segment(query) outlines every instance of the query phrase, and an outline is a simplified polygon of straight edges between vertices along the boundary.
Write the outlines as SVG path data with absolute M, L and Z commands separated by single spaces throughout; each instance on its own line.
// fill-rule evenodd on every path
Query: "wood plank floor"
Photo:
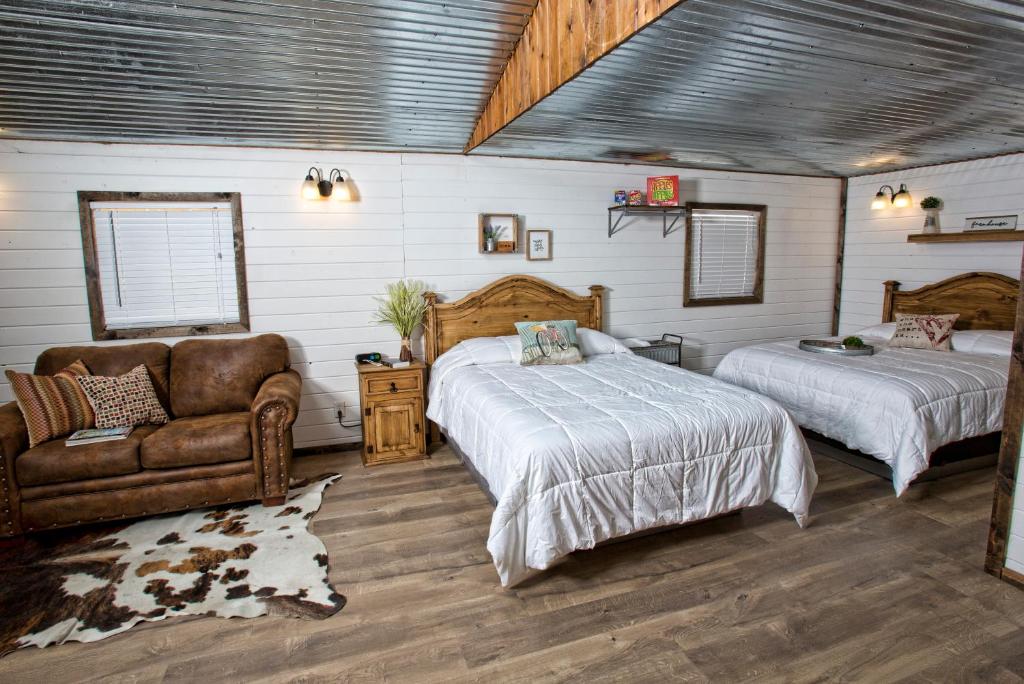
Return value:
M 354 452 L 298 459 L 300 476 L 339 469 L 345 477 L 330 489 L 313 528 L 329 548 L 331 580 L 350 603 L 329 620 L 191 618 L 145 625 L 102 642 L 23 650 L 0 660 L 0 681 L 424 681 L 744 681 L 1021 681 L 1024 674 L 1024 593 L 981 571 L 992 492 L 993 473 L 977 471 L 914 487 L 897 501 L 888 482 L 823 457 L 815 458 L 821 482 L 814 499 L 812 526 L 801 531 L 788 514 L 772 504 L 721 519 L 575 554 L 560 566 L 514 590 L 501 590 L 485 547 L 491 509 L 485 497 L 446 448 L 427 462 L 362 469 Z

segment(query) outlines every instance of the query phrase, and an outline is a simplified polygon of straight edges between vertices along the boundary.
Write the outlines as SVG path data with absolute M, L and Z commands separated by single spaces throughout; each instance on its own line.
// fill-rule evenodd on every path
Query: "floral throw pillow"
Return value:
M 522 349 L 521 365 L 564 365 L 581 363 L 583 359 L 576 333 L 576 320 L 555 320 L 554 321 L 520 322 L 515 323 L 520 338 Z
M 954 325 L 960 314 L 938 314 L 928 315 L 896 314 L 896 330 L 889 342 L 889 347 L 896 347 L 922 349 L 941 351 L 950 351 L 950 343 Z
M 162 424 L 168 422 L 169 418 L 159 401 L 145 365 L 139 365 L 127 373 L 118 377 L 86 376 L 76 378 L 86 395 L 95 413 L 95 423 L 97 428 L 109 428 L 135 426 L 145 424 Z
M 78 430 L 94 427 L 94 414 L 86 396 L 76 381 L 76 377 L 89 376 L 89 369 L 79 360 L 51 376 L 34 375 L 7 370 L 6 374 L 27 427 L 30 448 L 50 440 L 70 434 Z

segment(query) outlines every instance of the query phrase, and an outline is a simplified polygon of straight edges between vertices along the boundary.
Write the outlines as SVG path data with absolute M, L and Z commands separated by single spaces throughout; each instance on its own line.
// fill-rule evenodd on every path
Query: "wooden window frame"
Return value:
M 240 192 L 189 193 L 78 191 L 78 200 L 88 301 L 93 339 L 97 341 L 170 337 L 181 337 L 231 333 L 250 332 L 250 327 Z M 99 261 L 91 206 L 92 202 L 191 202 L 230 203 L 231 207 L 239 322 L 213 324 L 160 326 L 118 329 L 108 329 L 106 325 L 100 281 Z
M 763 303 L 763 290 L 765 263 L 765 242 L 767 205 L 686 202 L 686 244 L 684 258 L 684 288 L 683 307 L 755 304 Z M 726 210 L 759 212 L 757 244 L 758 248 L 753 294 L 749 296 L 706 298 L 694 298 L 691 294 L 691 281 L 694 247 L 693 210 Z

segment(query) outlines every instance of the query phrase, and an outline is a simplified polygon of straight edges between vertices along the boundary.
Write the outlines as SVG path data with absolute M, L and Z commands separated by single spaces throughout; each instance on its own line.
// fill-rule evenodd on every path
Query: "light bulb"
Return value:
M 899 190 L 893 198 L 893 206 L 897 208 L 905 208 L 910 206 L 912 202 L 911 196 L 904 184 L 901 184 Z
M 351 192 L 349 184 L 345 182 L 345 180 L 339 176 L 334 182 L 331 196 L 334 201 L 343 202 L 352 201 Z
M 301 195 L 304 199 L 311 200 L 318 199 L 320 196 L 316 181 L 313 179 L 312 175 L 308 175 L 302 185 L 301 190 Z

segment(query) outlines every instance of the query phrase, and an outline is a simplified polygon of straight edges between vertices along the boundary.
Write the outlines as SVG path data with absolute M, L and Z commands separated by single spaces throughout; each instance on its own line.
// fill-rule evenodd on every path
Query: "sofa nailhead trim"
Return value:
M 268 421 L 273 421 L 273 426 L 276 438 L 277 458 L 277 488 L 272 487 L 271 475 L 264 466 L 263 468 L 264 497 L 269 494 L 279 495 L 283 492 L 286 493 L 285 470 L 283 440 L 284 431 L 283 416 L 279 418 L 277 414 L 287 413 L 287 409 L 283 404 L 276 403 L 268 405 L 261 413 L 260 418 L 261 446 L 261 457 L 266 456 L 268 441 Z

